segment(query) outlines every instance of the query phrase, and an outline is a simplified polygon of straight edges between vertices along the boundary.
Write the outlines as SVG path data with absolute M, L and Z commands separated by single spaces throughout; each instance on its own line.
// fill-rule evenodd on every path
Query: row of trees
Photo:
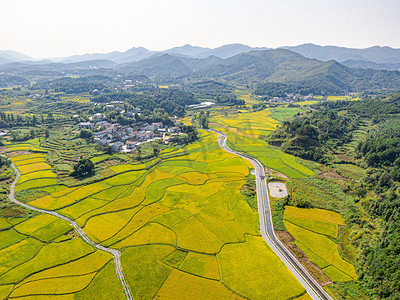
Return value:
M 112 78 L 106 76 L 98 75 L 90 76 L 74 78 L 70 77 L 64 77 L 52 80 L 42 80 L 32 86 L 32 89 L 37 90 L 37 89 L 48 90 L 52 90 L 57 93 L 60 92 L 68 94 L 93 93 L 94 90 L 106 92 L 111 92 L 111 86 Z
M 35 126 L 37 125 L 53 123 L 55 119 L 52 114 L 53 113 L 48 113 L 46 116 L 42 115 L 39 117 L 35 115 L 25 115 L 9 113 L 0 112 L 0 128 L 7 128 L 20 127 Z

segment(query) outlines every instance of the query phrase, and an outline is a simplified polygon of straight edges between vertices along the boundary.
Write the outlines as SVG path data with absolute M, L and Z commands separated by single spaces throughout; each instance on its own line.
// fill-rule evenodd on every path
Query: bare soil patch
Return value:
M 0 153 L 8 152 L 10 149 L 7 147 L 0 147 Z
M 325 178 L 334 179 L 338 179 L 342 184 L 346 179 L 346 178 L 340 175 L 333 170 L 331 168 L 330 170 L 323 172 L 319 174 L 318 173 L 318 178 L 324 179 Z
M 343 161 L 347 161 L 350 162 L 354 161 L 354 159 L 347 155 L 343 154 L 339 154 L 338 156 L 337 154 L 337 158 Z
M 209 125 L 212 126 L 223 128 L 224 126 L 221 125 L 221 124 L 213 122 L 209 122 Z
M 9 158 L 17 156 L 31 154 L 31 152 L 27 151 L 12 151 L 14 152 L 10 152 L 3 155 L 7 157 Z M 7 148 L 8 150 L 10 149 L 8 148 Z
M 275 198 L 283 198 L 287 196 L 288 194 L 286 186 L 284 182 L 274 181 L 268 183 L 268 188 L 271 196 Z
M 78 236 L 77 231 L 76 233 L 75 229 L 73 229 L 67 233 L 66 236 L 71 237 L 69 238 L 74 238 Z
M 324 286 L 332 283 L 332 281 L 324 274 L 320 268 L 310 261 L 301 249 L 296 245 L 295 240 L 287 231 L 275 231 L 275 233 L 281 241 L 286 247 L 308 271 L 318 283 Z
M 289 178 L 285 175 L 277 171 L 270 169 L 266 167 L 263 169 L 265 169 L 265 173 L 266 175 L 270 175 L 276 177 L 288 179 Z

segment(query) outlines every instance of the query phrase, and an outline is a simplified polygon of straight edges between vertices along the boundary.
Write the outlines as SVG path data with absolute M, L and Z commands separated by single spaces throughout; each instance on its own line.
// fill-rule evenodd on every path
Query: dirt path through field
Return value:
M 63 220 L 67 221 L 75 230 L 86 243 L 102 251 L 110 253 L 114 258 L 114 264 L 116 272 L 122 286 L 127 299 L 132 300 L 133 298 L 131 293 L 130 288 L 125 278 L 122 267 L 120 257 L 121 253 L 118 249 L 108 248 L 96 243 L 88 237 L 80 226 L 74 221 L 56 212 L 37 208 L 24 203 L 19 201 L 15 197 L 15 186 L 20 177 L 20 173 L 13 163 L 11 166 L 15 171 L 17 175 L 10 187 L 10 192 L 8 196 L 11 201 L 19 205 L 28 209 L 47 214 L 51 215 Z

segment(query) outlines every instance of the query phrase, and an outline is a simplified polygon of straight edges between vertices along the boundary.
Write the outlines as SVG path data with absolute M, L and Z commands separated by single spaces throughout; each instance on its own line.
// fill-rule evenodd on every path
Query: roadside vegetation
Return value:
M 326 208 L 340 212 L 348 228 L 344 230 L 339 227 L 339 250 L 349 262 L 356 262 L 357 275 L 359 280 L 353 283 L 339 285 L 331 289 L 337 293 L 349 294 L 362 292 L 369 297 L 384 298 L 396 298 L 400 291 L 398 285 L 394 284 L 397 280 L 398 259 L 396 255 L 398 247 L 398 209 L 397 204 L 399 185 L 398 167 L 399 157 L 399 138 L 398 134 L 400 110 L 398 93 L 386 97 L 356 101 L 339 101 L 322 103 L 313 107 L 318 111 L 311 112 L 286 123 L 268 138 L 274 143 L 281 143 L 283 150 L 307 158 L 311 158 L 323 163 L 327 168 L 325 172 L 318 174 L 320 178 L 298 179 L 290 181 L 291 194 L 287 201 L 288 205 L 307 202 L 310 207 Z

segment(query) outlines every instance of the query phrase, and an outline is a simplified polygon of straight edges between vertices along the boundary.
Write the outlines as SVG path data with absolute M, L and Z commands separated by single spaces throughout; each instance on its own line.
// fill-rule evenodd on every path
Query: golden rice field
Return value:
M 249 165 L 240 158 L 219 149 L 216 133 L 201 131 L 201 140 L 186 147 L 183 152 L 170 149 L 161 160 L 135 165 L 123 164 L 109 167 L 114 173 L 109 179 L 74 187 L 61 186 L 56 182 L 50 187 L 35 186 L 35 180 L 58 180 L 51 168 L 43 165 L 40 170 L 38 164 L 47 164 L 46 157 L 35 154 L 16 156 L 12 159 L 22 172 L 20 186 L 30 182 L 33 190 L 47 192 L 28 203 L 33 206 L 56 211 L 77 221 L 89 237 L 101 244 L 122 250 L 122 266 L 135 299 L 172 298 L 189 299 L 198 298 L 235 299 L 298 298 L 304 294 L 304 289 L 262 239 L 259 230 L 258 213 L 253 211 L 240 191 L 250 172 Z M 0 222 L 1 227 L 9 228 L 0 232 L 0 295 L 11 298 L 57 296 L 64 298 L 91 299 L 123 299 L 124 297 L 109 255 L 94 249 L 69 233 L 72 229 L 68 223 L 46 215 L 39 215 L 13 224 L 6 219 Z M 36 176 L 36 173 L 47 177 Z
M 11 158 L 22 174 L 15 190 L 24 198 L 25 191 L 42 191 L 28 203 L 37 207 L 56 211 L 76 221 L 91 239 L 108 247 L 122 250 L 122 266 L 134 297 L 138 299 L 168 298 L 267 299 L 309 299 L 303 288 L 266 244 L 260 235 L 258 213 L 253 211 L 241 193 L 252 166 L 238 157 L 219 149 L 217 134 L 201 130 L 201 140 L 182 149 L 169 148 L 160 153 L 161 158 L 137 164 L 122 163 L 108 167 L 110 176 L 103 180 L 73 187 L 59 184 L 57 176 L 48 162 L 47 155 L 37 140 L 7 145 L 12 151 L 38 150 L 44 152 L 19 155 Z M 52 297 L 86 299 L 123 299 L 124 295 L 115 273 L 111 256 L 92 248 L 71 232 L 72 228 L 68 223 L 46 215 L 38 215 L 25 220 L 0 219 L 0 279 L 0 298 L 35 298 Z M 243 112 L 233 115 L 213 114 L 212 121 L 225 127 L 218 129 L 228 134 L 231 147 L 255 156 L 267 166 L 293 178 L 298 178 L 316 175 L 301 160 L 267 144 L 260 136 L 267 135 L 295 110 L 268 109 L 253 113 Z M 338 226 L 344 226 L 343 220 L 335 213 L 318 209 L 306 211 L 287 207 L 284 218 L 285 225 L 303 251 L 336 283 L 356 279 L 355 268 L 341 257 L 337 245 L 330 239 L 338 237 Z M 107 154 L 91 158 L 94 163 L 98 164 L 112 157 Z M 242 95 L 246 101 L 253 101 L 249 95 Z M 187 117 L 183 121 L 191 125 L 191 120 Z
M 257 112 L 250 112 L 242 111 L 233 115 L 221 114 L 215 111 L 212 115 L 212 121 L 219 124 L 213 128 L 228 134 L 228 145 L 232 148 L 241 152 L 245 152 L 257 158 L 266 166 L 278 171 L 291 178 L 301 178 L 315 175 L 314 171 L 308 168 L 309 162 L 305 163 L 300 159 L 280 151 L 279 148 L 270 146 L 260 137 L 267 135 L 281 122 L 297 113 L 298 108 L 279 107 L 271 109 L 267 109 Z M 339 226 L 346 226 L 340 215 L 334 212 L 320 209 L 303 209 L 287 206 L 284 215 L 284 225 L 291 235 L 295 238 L 298 245 L 309 258 L 313 262 L 320 267 L 327 276 L 334 282 L 343 282 L 353 280 L 357 278 L 354 266 L 342 258 L 338 250 L 338 245 L 332 239 L 338 238 Z M 314 194 L 319 192 L 319 189 L 312 190 L 312 186 L 308 186 L 309 192 L 305 194 L 312 198 Z M 346 97 L 330 97 L 329 100 L 350 100 Z M 303 106 L 313 104 L 317 101 L 299 103 Z
M 357 278 L 356 271 L 353 265 L 343 259 L 340 255 L 337 244 L 328 237 L 337 238 L 339 226 L 346 226 L 339 214 L 335 212 L 321 209 L 308 209 L 286 206 L 284 216 L 284 224 L 290 234 L 296 239 L 296 243 L 299 247 L 308 257 L 312 262 L 322 269 L 323 272 L 334 282 L 346 282 Z
M 301 163 L 302 160 L 291 155 L 283 153 L 279 148 L 271 146 L 260 137 L 268 135 L 272 131 L 279 125 L 279 121 L 290 114 L 294 114 L 295 109 L 291 108 L 275 109 L 276 110 L 267 109 L 253 113 L 249 112 L 245 112 L 227 116 L 216 113 L 212 115 L 212 121 L 220 125 L 213 128 L 228 134 L 228 145 L 235 150 L 246 153 L 257 158 L 266 166 L 278 171 L 291 178 L 298 178 L 316 175 L 313 171 Z M 273 116 L 278 115 L 277 119 Z

